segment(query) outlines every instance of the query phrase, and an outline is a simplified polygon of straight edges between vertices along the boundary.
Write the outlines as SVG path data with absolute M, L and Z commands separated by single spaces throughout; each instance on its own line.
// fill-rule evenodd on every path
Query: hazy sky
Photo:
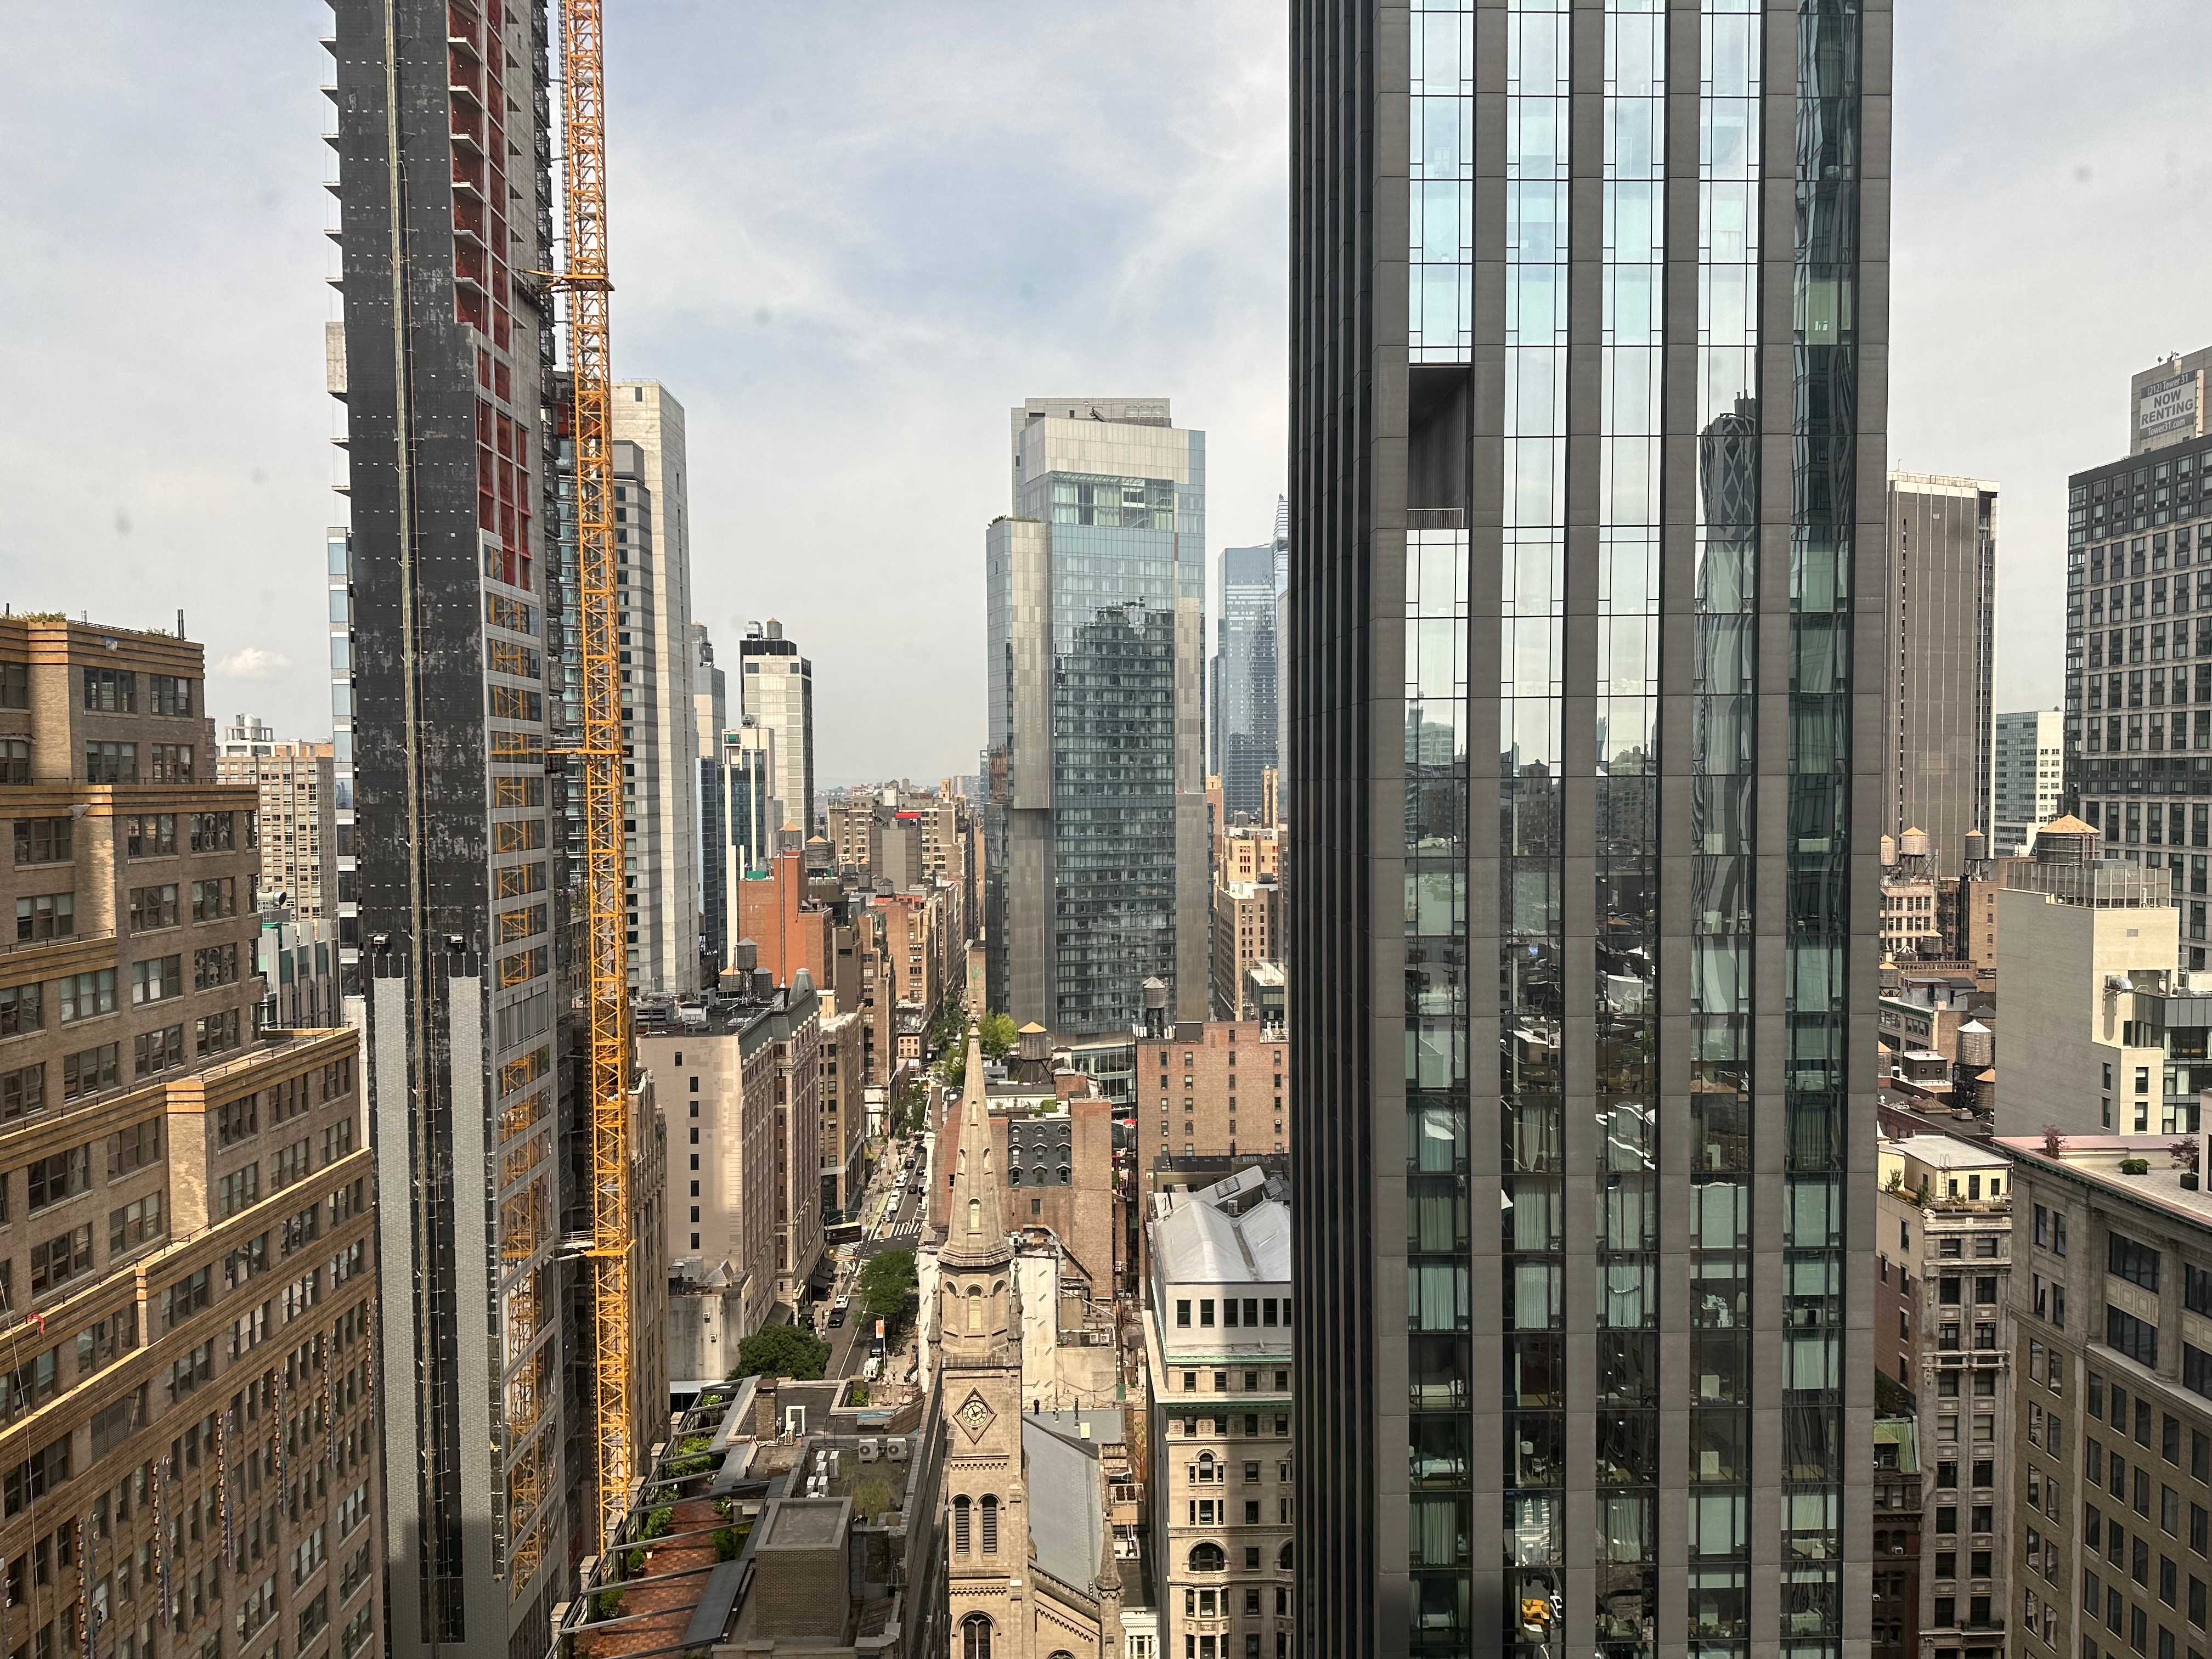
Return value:
M 1029 395 L 1168 395 L 1178 421 L 1208 432 L 1210 550 L 1264 539 L 1284 478 L 1285 26 L 1281 0 L 1045 6 L 616 0 L 608 9 L 616 372 L 665 382 L 690 411 L 695 613 L 726 642 L 750 619 L 775 614 L 815 661 L 818 767 L 824 779 L 972 770 L 982 730 L 981 537 L 1007 501 L 1005 410 Z M 100 7 L 11 7 L 0 71 L 0 246 L 1 599 L 166 627 L 179 606 L 210 653 L 214 708 L 258 712 L 290 736 L 327 732 L 321 542 L 336 508 L 320 325 L 337 314 L 328 222 L 322 0 L 119 0 Z M 2164 353 L 2210 343 L 2199 74 L 2146 75 L 2144 61 L 2197 64 L 2212 47 L 2212 9 L 2194 3 L 1900 0 L 1898 56 L 1892 464 L 1996 480 L 2002 490 L 1997 701 L 2005 708 L 2057 701 L 2064 475 L 2124 453 L 2126 378 Z

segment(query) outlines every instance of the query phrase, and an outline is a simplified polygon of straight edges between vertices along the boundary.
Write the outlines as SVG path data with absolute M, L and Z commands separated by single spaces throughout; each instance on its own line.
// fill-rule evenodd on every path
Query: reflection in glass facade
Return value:
M 1401 39 L 1352 0 L 1313 0 L 1295 22 L 1291 618 L 1282 644 L 1300 902 L 1289 910 L 1300 1297 L 1300 1639 L 1306 1652 L 1832 1659 L 1865 1629 L 1845 1546 L 1863 1533 L 1872 1459 L 1869 1334 L 1847 1328 L 1845 1287 L 1871 1272 L 1871 1192 L 1846 1177 L 1846 1132 L 1872 1139 L 1872 1077 L 1844 1062 L 1872 1044 L 1874 956 L 1849 937 L 1852 869 L 1870 864 L 1877 789 L 1854 799 L 1851 688 L 1856 501 L 1881 499 L 1881 350 L 1862 334 L 1861 123 L 1886 111 L 1887 27 L 1864 27 L 1869 0 L 1414 0 Z M 1359 97 L 1405 106 L 1405 197 L 1342 125 Z M 1401 280 L 1373 251 L 1405 247 L 1403 313 L 1362 283 Z

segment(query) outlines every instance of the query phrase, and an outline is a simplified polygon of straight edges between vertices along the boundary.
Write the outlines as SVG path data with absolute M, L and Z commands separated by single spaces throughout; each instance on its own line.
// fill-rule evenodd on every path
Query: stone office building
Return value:
M 1996 1145 L 2013 1159 L 2019 1264 L 2011 1285 L 2016 1402 L 2008 1429 L 2011 1484 L 2014 1653 L 2026 1659 L 2130 1659 L 2130 1656 L 2179 1659 L 2207 1651 L 2212 1539 L 2212 1206 L 2196 1171 L 2178 1165 L 2169 1135 L 2069 1135 L 2002 1139 Z

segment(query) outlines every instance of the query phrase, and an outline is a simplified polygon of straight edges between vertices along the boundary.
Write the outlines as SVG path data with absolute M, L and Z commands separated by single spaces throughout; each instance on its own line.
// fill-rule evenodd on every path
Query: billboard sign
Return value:
M 2197 435 L 2201 431 L 2201 371 L 2191 371 L 2143 385 L 2138 394 L 2137 419 L 2137 444 L 2145 444 L 2161 438 Z

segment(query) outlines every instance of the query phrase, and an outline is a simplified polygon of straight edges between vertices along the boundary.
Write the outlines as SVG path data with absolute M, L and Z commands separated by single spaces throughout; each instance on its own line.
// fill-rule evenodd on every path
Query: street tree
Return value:
M 803 1328 L 793 1325 L 777 1324 L 764 1327 L 744 1339 L 738 1350 L 738 1365 L 733 1376 L 773 1376 L 797 1381 L 817 1380 L 823 1377 L 830 1352 L 829 1344 Z

